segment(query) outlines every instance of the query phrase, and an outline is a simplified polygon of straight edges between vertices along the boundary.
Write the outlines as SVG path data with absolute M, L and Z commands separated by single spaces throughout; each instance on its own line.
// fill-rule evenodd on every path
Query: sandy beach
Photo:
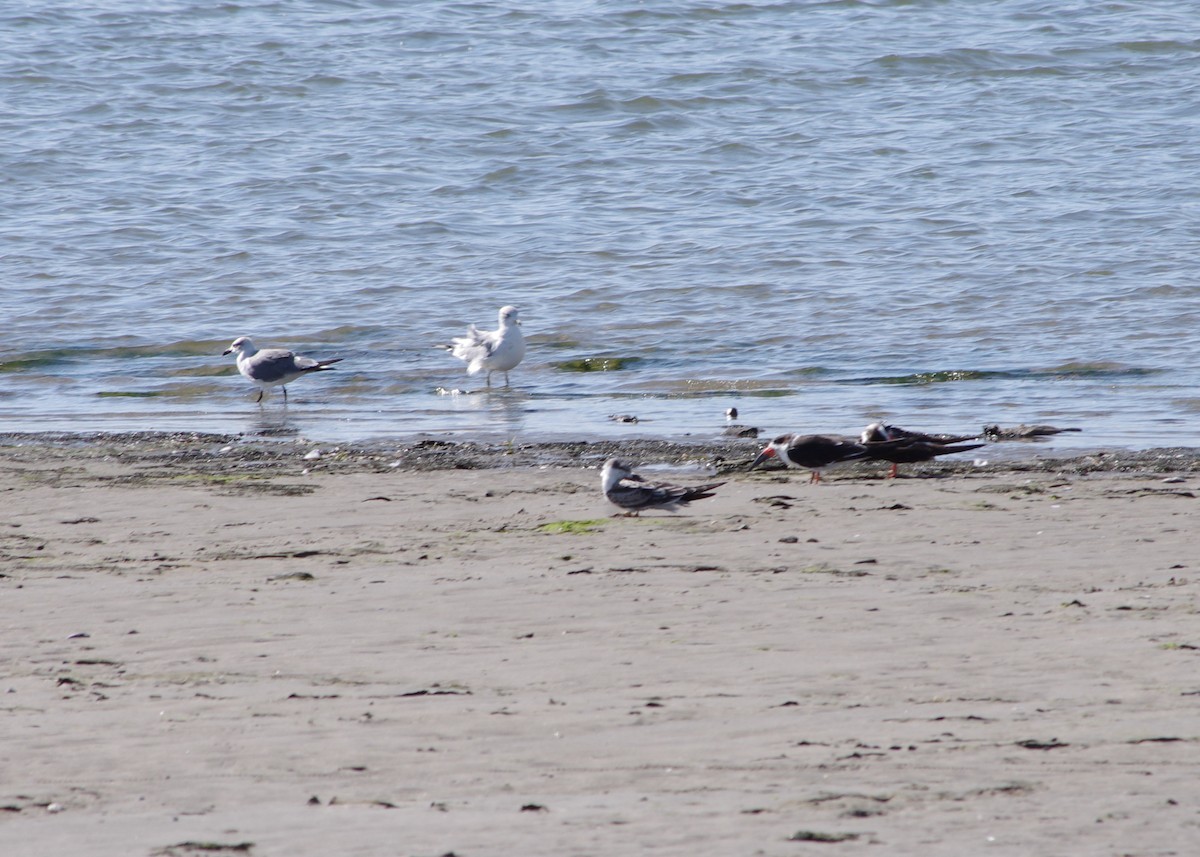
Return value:
M 740 470 L 754 444 L 707 455 L 728 484 L 680 514 L 617 518 L 598 492 L 597 450 L 540 466 L 519 455 L 434 467 L 422 448 L 357 453 L 283 445 L 241 456 L 218 438 L 43 442 L 26 438 L 3 445 L 0 584 L 4 599 L 3 774 L 0 789 L 0 853 L 7 855 L 496 855 L 1188 855 L 1200 840 L 1200 634 L 1196 604 L 1200 476 L 1194 460 L 1158 455 L 1107 468 L 1089 460 L 975 468 L 968 461 L 907 468 L 893 481 L 879 468 L 849 469 L 809 486 L 806 474 Z M 664 454 L 649 475 L 688 483 L 714 476 Z

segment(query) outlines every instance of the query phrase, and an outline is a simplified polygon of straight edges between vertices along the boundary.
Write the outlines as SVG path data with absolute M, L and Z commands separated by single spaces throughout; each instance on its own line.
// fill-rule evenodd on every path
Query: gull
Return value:
M 693 500 L 703 499 L 712 496 L 714 490 L 725 483 L 721 482 L 689 487 L 665 483 L 651 483 L 634 473 L 630 465 L 615 458 L 610 458 L 604 464 L 601 475 L 602 490 L 605 496 L 611 503 L 624 510 L 625 516 L 637 516 L 641 510 L 659 508 L 673 512 Z
M 491 373 L 499 371 L 505 374 L 505 386 L 509 386 L 508 372 L 519 364 L 525 355 L 525 342 L 520 327 L 518 308 L 504 305 L 499 311 L 499 328 L 494 331 L 479 331 L 474 324 L 470 325 L 465 336 L 453 339 L 451 345 L 444 347 L 454 356 L 466 362 L 469 375 L 474 375 L 482 371 L 487 371 L 487 387 L 491 386 Z
M 261 402 L 265 391 L 272 386 L 283 386 L 284 401 L 287 402 L 286 384 L 304 374 L 332 369 L 332 364 L 340 362 L 343 358 L 336 358 L 320 361 L 296 354 L 289 350 L 277 348 L 258 350 L 248 336 L 243 336 L 234 340 L 222 356 L 237 353 L 237 366 L 240 373 L 260 389 L 256 401 Z

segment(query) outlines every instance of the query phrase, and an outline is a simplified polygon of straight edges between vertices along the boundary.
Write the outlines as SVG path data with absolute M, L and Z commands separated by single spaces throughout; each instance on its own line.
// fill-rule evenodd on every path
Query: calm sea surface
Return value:
M 730 405 L 763 431 L 854 432 L 875 418 L 942 432 L 1035 422 L 1084 426 L 1050 448 L 1195 446 L 1200 408 L 1200 16 L 1189 2 L 614 0 L 256 2 L 47 0 L 0 7 L 0 317 L 0 431 L 197 430 L 343 441 L 430 436 L 528 441 L 568 437 L 717 436 Z M 473 322 L 493 328 L 501 304 L 519 306 L 530 349 L 509 390 L 487 392 L 438 346 Z M 223 351 L 237 335 L 345 362 L 259 404 Z

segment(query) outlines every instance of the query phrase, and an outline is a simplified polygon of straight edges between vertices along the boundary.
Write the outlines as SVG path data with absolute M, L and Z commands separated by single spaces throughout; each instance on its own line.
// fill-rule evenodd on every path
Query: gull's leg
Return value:
M 261 403 L 263 398 L 264 392 L 261 388 L 258 393 L 258 395 L 256 399 L 256 403 Z
M 284 403 L 285 402 L 286 403 L 288 399 L 287 395 L 286 386 L 282 386 L 281 388 L 283 392 Z

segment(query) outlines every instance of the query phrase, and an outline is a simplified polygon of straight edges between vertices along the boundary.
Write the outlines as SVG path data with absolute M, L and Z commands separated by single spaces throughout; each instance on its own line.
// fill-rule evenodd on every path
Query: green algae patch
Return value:
M 640 362 L 642 358 L 634 357 L 587 357 L 557 362 L 552 364 L 557 369 L 561 371 L 586 373 L 587 372 L 596 372 L 619 371 L 630 368 Z
M 551 522 L 541 525 L 537 528 L 539 532 L 550 534 L 585 534 L 594 532 L 607 522 L 603 519 L 594 519 L 592 520 L 567 520 Z
M 966 370 L 947 370 L 941 371 L 920 372 L 901 376 L 882 377 L 873 379 L 874 383 L 894 385 L 929 385 L 933 384 L 979 380 L 985 380 L 995 377 L 995 373 Z

